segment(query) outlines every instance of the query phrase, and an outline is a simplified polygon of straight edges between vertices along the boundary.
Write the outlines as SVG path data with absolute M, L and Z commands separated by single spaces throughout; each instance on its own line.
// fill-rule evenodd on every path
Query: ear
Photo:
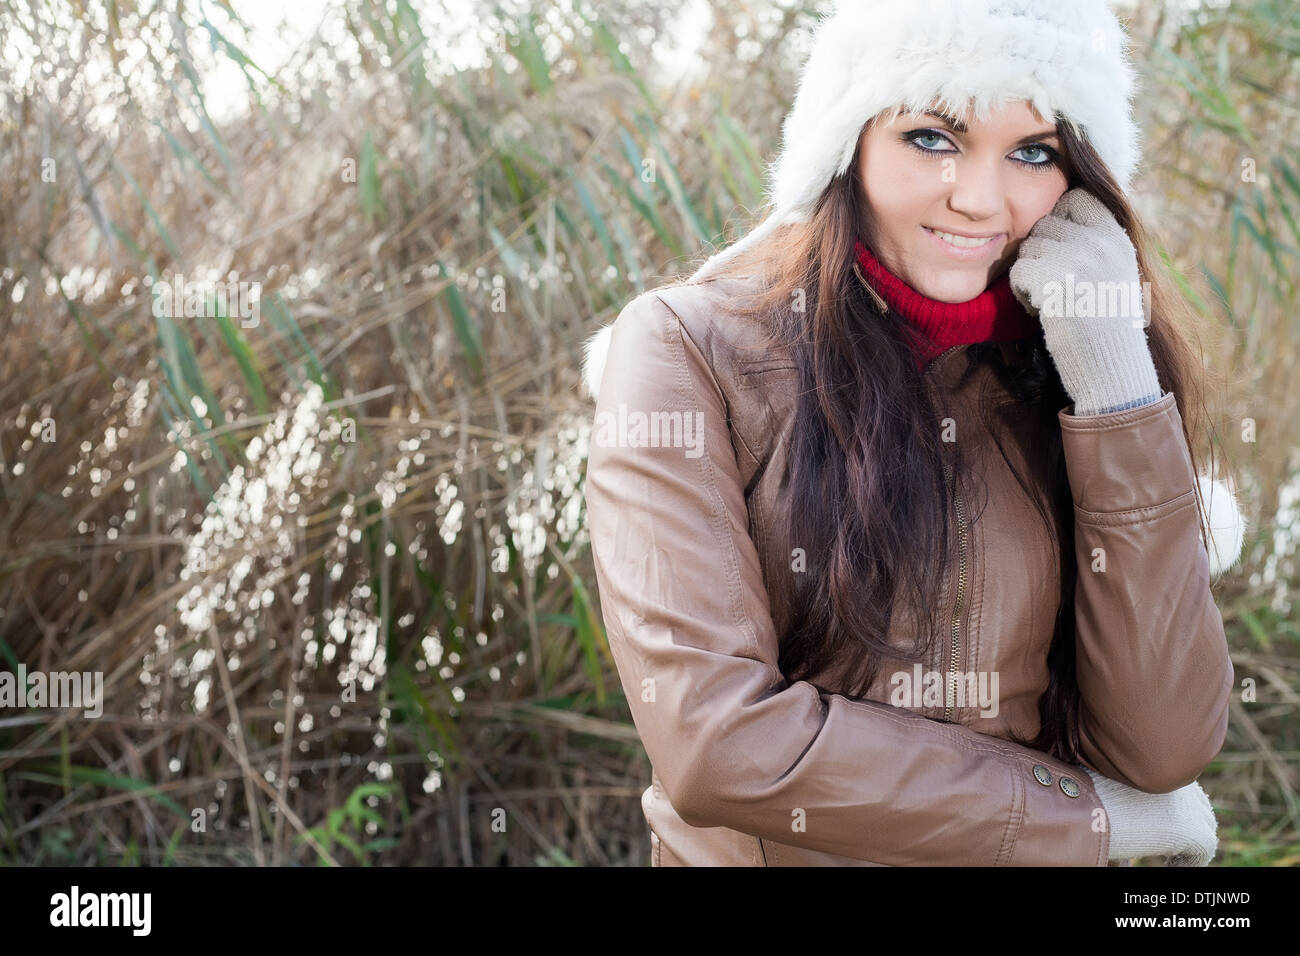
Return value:
M 1235 495 L 1227 483 L 1221 480 L 1214 480 L 1205 475 L 1199 475 L 1198 480 L 1205 509 L 1202 513 L 1205 519 L 1209 546 L 1210 572 L 1212 578 L 1220 575 L 1238 561 L 1243 546 L 1246 528 L 1246 522 L 1240 511 Z
M 583 384 L 588 395 L 594 400 L 598 397 L 599 390 L 603 375 L 604 367 L 612 333 L 612 324 L 602 327 L 586 339 L 583 345 L 584 356 L 582 364 L 582 372 Z

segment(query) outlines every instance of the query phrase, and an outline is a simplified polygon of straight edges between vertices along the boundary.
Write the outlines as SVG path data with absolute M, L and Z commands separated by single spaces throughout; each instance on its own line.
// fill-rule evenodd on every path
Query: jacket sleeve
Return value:
M 1211 594 L 1208 552 L 1200 538 L 1194 471 L 1173 393 L 1140 407 L 1098 415 L 1074 416 L 1072 404 L 1059 413 L 1066 466 L 1074 502 L 1076 559 L 1076 668 L 1081 697 L 1080 730 L 1083 759 L 1102 774 L 1148 792 L 1168 792 L 1194 781 L 1224 744 L 1234 678 L 1222 618 Z
M 748 532 L 747 507 L 730 433 L 725 398 L 697 340 L 663 298 L 649 291 L 626 306 L 613 325 L 596 411 L 586 477 L 587 516 L 603 619 L 632 718 L 672 806 L 692 827 L 722 826 L 778 842 L 890 865 L 1106 865 L 1109 843 L 1093 782 L 1082 769 L 957 724 L 941 723 L 884 703 L 823 693 L 806 681 L 788 683 L 778 669 L 778 642 L 755 546 Z M 688 423 L 696 440 L 673 448 L 661 429 L 636 430 L 653 421 Z M 1051 773 L 1041 783 L 1034 768 Z

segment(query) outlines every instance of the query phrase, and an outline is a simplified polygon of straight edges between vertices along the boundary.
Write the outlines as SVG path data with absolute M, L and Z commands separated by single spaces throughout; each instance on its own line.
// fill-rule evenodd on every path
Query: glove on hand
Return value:
M 1137 254 L 1126 232 L 1100 200 L 1080 187 L 1065 192 L 1051 213 L 1039 220 L 1022 242 L 1009 273 L 1011 288 L 1026 310 L 1039 316 L 1046 342 L 1065 389 L 1074 401 L 1073 415 L 1095 415 L 1146 404 L 1163 397 L 1145 333 L 1146 314 L 1139 283 Z M 1077 297 L 1092 292 L 1092 309 Z
M 1110 833 L 1109 860 L 1118 860 L 1148 856 L 1165 856 L 1169 866 L 1209 866 L 1217 848 L 1217 822 L 1209 799 L 1198 783 L 1194 782 L 1169 793 L 1155 794 L 1138 790 L 1085 768 L 1094 784 L 1106 814 Z

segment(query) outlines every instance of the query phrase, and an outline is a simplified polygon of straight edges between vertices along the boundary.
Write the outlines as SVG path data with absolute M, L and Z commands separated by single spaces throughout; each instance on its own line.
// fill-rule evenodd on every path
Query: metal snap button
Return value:
M 1062 777 L 1059 782 L 1060 788 L 1068 797 L 1077 798 L 1081 792 L 1077 782 L 1070 778 L 1066 777 Z
M 1041 784 L 1045 786 L 1050 786 L 1052 782 L 1052 776 L 1049 770 L 1044 765 L 1035 765 L 1032 772 L 1036 780 Z

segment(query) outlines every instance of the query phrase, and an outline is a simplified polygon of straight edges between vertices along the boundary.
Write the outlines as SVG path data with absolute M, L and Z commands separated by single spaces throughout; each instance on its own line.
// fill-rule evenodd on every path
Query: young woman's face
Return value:
M 891 122 L 873 121 L 863 132 L 858 173 L 867 199 L 867 221 L 861 225 L 861 237 L 890 271 L 923 295 L 948 303 L 964 302 L 976 297 L 1014 263 L 1020 243 L 1039 219 L 1050 212 L 1069 185 L 1061 144 L 1052 123 L 1043 121 L 1027 102 L 1016 102 L 965 128 L 934 113 L 904 113 Z

